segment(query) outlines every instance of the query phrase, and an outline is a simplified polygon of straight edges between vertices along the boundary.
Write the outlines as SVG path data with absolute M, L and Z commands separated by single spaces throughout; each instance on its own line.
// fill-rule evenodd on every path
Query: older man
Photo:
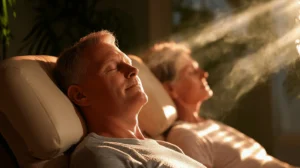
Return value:
M 140 110 L 147 101 L 147 96 L 144 91 L 138 75 L 138 70 L 132 66 L 130 58 L 125 55 L 115 44 L 115 38 L 109 31 L 101 31 L 100 32 L 92 33 L 83 38 L 73 46 L 62 53 L 59 58 L 55 70 L 55 76 L 58 84 L 65 93 L 74 104 L 79 107 L 87 123 L 89 134 L 77 147 L 72 156 L 71 161 L 71 167 L 115 167 L 119 168 L 126 167 L 164 167 L 171 168 L 178 167 L 201 168 L 205 166 L 183 154 L 181 150 L 177 147 L 168 143 L 145 138 L 141 132 L 138 123 L 138 114 Z

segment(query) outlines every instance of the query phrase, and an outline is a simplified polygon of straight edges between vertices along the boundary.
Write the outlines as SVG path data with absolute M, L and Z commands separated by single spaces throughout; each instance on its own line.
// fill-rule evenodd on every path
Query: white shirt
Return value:
M 202 164 L 187 156 L 176 146 L 166 142 L 160 141 L 156 141 L 152 139 L 148 139 L 142 140 L 130 138 L 111 138 L 100 136 L 94 133 L 90 133 L 77 147 L 73 153 L 71 159 L 71 168 L 140 168 L 206 168 Z
M 198 123 L 178 122 L 171 130 L 166 140 L 180 147 L 185 153 L 187 155 L 197 160 L 203 164 L 208 167 L 219 168 L 258 168 L 262 167 L 277 168 L 282 168 L 289 167 L 288 164 L 279 161 L 267 154 L 265 150 L 261 145 L 251 138 L 233 128 L 218 122 L 212 120 L 208 120 Z

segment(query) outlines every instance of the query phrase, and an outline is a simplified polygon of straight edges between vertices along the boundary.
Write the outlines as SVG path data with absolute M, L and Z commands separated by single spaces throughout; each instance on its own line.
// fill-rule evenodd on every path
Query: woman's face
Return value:
M 187 58 L 178 61 L 177 71 L 177 75 L 175 79 L 172 83 L 173 83 L 173 90 L 176 94 L 176 96 L 186 103 L 191 104 L 198 103 L 202 101 L 206 100 L 211 97 L 213 93 L 209 86 L 207 82 L 208 73 L 201 69 L 196 61 L 189 57 Z

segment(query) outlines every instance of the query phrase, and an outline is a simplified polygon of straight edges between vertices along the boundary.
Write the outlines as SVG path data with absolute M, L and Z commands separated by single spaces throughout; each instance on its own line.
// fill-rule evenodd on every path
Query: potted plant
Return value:
M 14 9 L 15 3 L 16 5 L 16 0 L 1 0 L 0 5 L 0 36 L 2 52 L 0 59 L 1 60 L 6 58 L 7 47 L 8 47 L 10 40 L 12 36 L 11 32 L 9 28 L 9 7 L 13 9 L 12 10 L 13 17 L 16 17 L 16 12 Z
M 109 8 L 100 10 L 95 7 L 102 1 L 96 0 L 87 1 L 83 0 L 78 1 L 70 0 L 41 0 L 34 4 L 33 10 L 34 10 L 36 14 L 35 23 L 22 42 L 23 44 L 19 51 L 24 51 L 25 49 L 27 53 L 36 55 L 40 54 L 53 55 L 58 55 L 60 51 L 69 46 L 82 37 L 90 32 L 106 29 L 112 31 L 117 37 L 119 39 L 118 43 L 121 49 L 127 49 L 135 45 L 133 41 L 135 34 L 132 17 L 126 12 L 120 9 L 114 8 Z

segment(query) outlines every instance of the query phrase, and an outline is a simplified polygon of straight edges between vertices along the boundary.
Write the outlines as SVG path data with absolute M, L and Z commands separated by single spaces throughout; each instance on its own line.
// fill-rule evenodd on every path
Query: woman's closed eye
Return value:
M 188 74 L 193 75 L 198 75 L 199 74 L 199 70 L 197 69 L 190 69 L 188 73 Z

